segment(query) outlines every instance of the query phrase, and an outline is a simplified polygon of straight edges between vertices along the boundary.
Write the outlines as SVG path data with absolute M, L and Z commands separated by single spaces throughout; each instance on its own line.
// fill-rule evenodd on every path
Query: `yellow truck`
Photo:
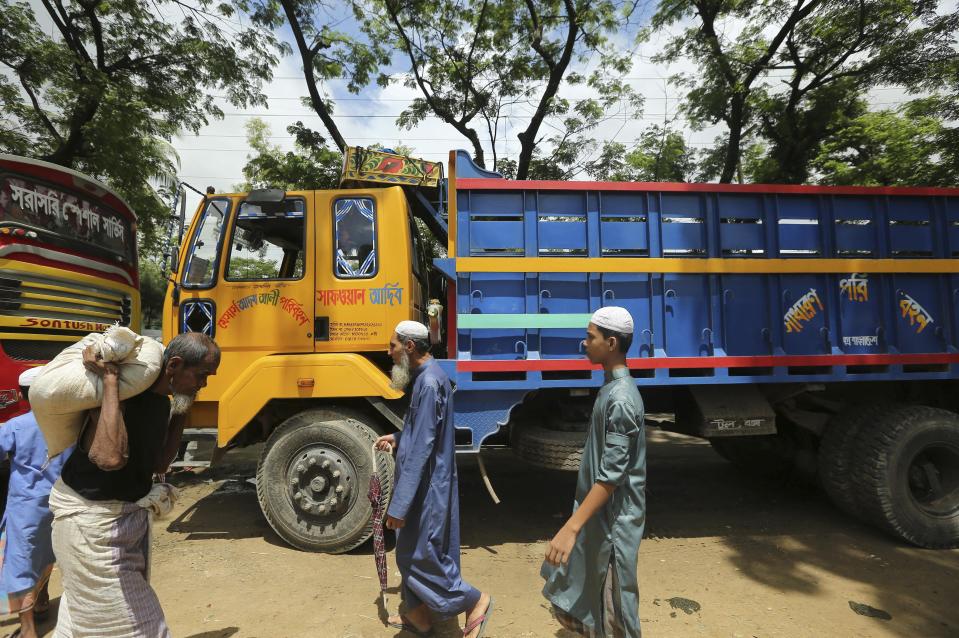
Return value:
M 339 553 L 357 546 L 371 535 L 370 506 L 366 496 L 373 462 L 371 447 L 378 434 L 395 430 L 403 422 L 385 402 L 403 397 L 389 385 L 387 346 L 395 324 L 404 319 L 426 320 L 427 300 L 443 294 L 441 279 L 430 282 L 423 244 L 414 224 L 411 200 L 434 210 L 428 222 L 443 233 L 444 222 L 427 196 L 437 201 L 440 166 L 386 153 L 351 149 L 344 172 L 344 189 L 325 191 L 256 190 L 245 194 L 218 194 L 205 196 L 183 239 L 164 306 L 164 342 L 181 332 L 196 331 L 212 335 L 223 351 L 220 370 L 198 397 L 191 414 L 192 428 L 216 428 L 219 449 L 267 440 L 257 472 L 257 492 L 264 515 L 280 536 L 298 548 Z M 384 455 L 377 455 L 387 491 L 392 472 Z

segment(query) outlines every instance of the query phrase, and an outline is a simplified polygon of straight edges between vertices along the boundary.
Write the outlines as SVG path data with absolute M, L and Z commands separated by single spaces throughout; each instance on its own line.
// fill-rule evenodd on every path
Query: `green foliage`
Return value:
M 235 106 L 266 104 L 259 83 L 270 77 L 279 45 L 274 34 L 236 22 L 236 12 L 246 9 L 245 1 L 221 2 L 210 0 L 115 0 L 109 3 L 90 0 L 42 2 L 53 30 L 42 26 L 32 7 L 41 5 L 18 0 L 0 4 L 0 63 L 7 72 L 0 74 L 0 109 L 5 114 L 0 136 L 0 150 L 35 157 L 85 172 L 106 181 L 128 200 L 140 217 L 140 229 L 148 251 L 157 248 L 160 218 L 168 212 L 150 184 L 150 177 L 174 173 L 176 167 L 161 142 L 185 130 L 195 132 L 222 113 L 213 93 L 222 93 Z
M 246 192 L 255 188 L 282 188 L 286 190 L 305 190 L 328 189 L 337 187 L 343 160 L 341 154 L 325 147 L 321 138 L 298 122 L 287 129 L 295 140 L 296 151 L 282 151 L 280 147 L 269 142 L 271 131 L 269 126 L 262 118 L 252 118 L 246 123 L 247 142 L 256 155 L 247 155 L 247 162 L 243 169 L 245 182 L 235 186 L 237 191 Z
M 371 40 L 383 41 L 403 54 L 411 72 L 405 84 L 419 93 L 397 120 L 397 125 L 410 129 L 433 115 L 452 126 L 472 144 L 474 160 L 481 166 L 487 166 L 486 145 L 492 149 L 491 166 L 501 166 L 496 143 L 511 131 L 516 131 L 521 148 L 514 173 L 518 179 L 566 176 L 577 167 L 578 159 L 593 146 L 589 133 L 608 117 L 634 117 L 641 105 L 641 99 L 621 77 L 630 69 L 630 55 L 615 48 L 609 38 L 615 32 L 628 30 L 632 3 L 616 0 L 481 0 L 473 3 L 460 0 L 370 0 L 364 27 Z M 564 99 L 560 92 L 564 85 L 588 85 L 592 97 L 576 100 Z M 573 71 L 573 62 L 593 62 L 593 70 L 587 77 Z M 385 85 L 393 80 L 384 74 L 379 81 Z M 540 132 L 547 125 L 551 135 Z
M 729 133 L 706 157 L 708 174 L 722 152 L 719 181 L 728 182 L 747 172 L 741 158 L 745 148 L 766 149 L 767 159 L 750 157 L 756 179 L 775 182 L 801 182 L 809 178 L 810 164 L 823 142 L 839 132 L 861 112 L 861 101 L 867 89 L 885 82 L 902 82 L 915 86 L 922 83 L 923 68 L 931 68 L 946 76 L 956 65 L 955 35 L 959 14 L 938 14 L 938 2 L 931 0 L 665 0 L 660 3 L 646 36 L 672 25 L 689 24 L 679 35 L 671 38 L 656 60 L 670 63 L 686 57 L 694 62 L 698 72 L 677 76 L 673 81 L 689 90 L 682 110 L 698 128 L 724 122 Z
M 940 154 L 940 145 L 945 129 L 938 117 L 922 114 L 916 106 L 910 106 L 899 112 L 891 111 L 867 112 L 850 121 L 846 127 L 822 145 L 812 164 L 822 183 L 844 185 L 886 186 L 893 185 L 932 185 L 955 186 L 957 182 L 954 166 L 949 166 L 951 157 Z
M 162 322 L 162 309 L 167 286 L 166 269 L 155 259 L 141 256 L 139 261 L 141 308 L 143 328 L 148 329 L 160 329 Z
M 604 145 L 599 158 L 587 166 L 587 172 L 594 179 L 605 181 L 684 182 L 691 178 L 694 168 L 694 155 L 687 146 L 683 135 L 667 126 L 654 125 L 643 133 L 632 150 L 627 150 L 625 145 L 615 142 L 608 142 Z
M 229 278 L 234 279 L 267 279 L 276 278 L 280 265 L 275 262 L 266 260 L 262 258 L 240 257 L 235 254 L 231 256 L 229 264 Z

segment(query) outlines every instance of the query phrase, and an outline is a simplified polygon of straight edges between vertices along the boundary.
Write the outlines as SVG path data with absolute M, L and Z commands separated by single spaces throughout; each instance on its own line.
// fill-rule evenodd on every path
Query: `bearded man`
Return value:
M 402 577 L 401 592 L 406 612 L 388 619 L 389 625 L 423 637 L 433 634 L 431 612 L 441 619 L 466 614 L 464 638 L 480 638 L 493 609 L 493 599 L 464 581 L 461 574 L 457 475 L 455 453 L 452 388 L 447 375 L 429 353 L 430 346 L 427 328 L 419 322 L 403 321 L 397 327 L 390 341 L 389 353 L 395 364 L 391 373 L 394 388 L 405 389 L 413 381 L 403 431 L 378 438 L 377 448 L 386 451 L 396 449 L 396 471 L 392 499 L 387 511 L 386 527 L 396 530 L 396 561 Z
M 159 600 L 149 584 L 150 513 L 172 507 L 171 487 L 153 483 L 153 474 L 166 472 L 178 453 L 187 412 L 197 392 L 206 386 L 208 377 L 217 373 L 221 351 L 211 338 L 201 333 L 187 333 L 176 336 L 165 349 L 161 374 L 149 389 L 120 403 L 117 364 L 98 361 L 92 351 L 83 352 L 86 368 L 103 379 L 103 400 L 100 408 L 91 411 L 74 452 L 64 466 L 60 480 L 52 488 L 49 504 L 53 515 L 53 549 L 62 572 L 63 590 L 55 636 L 61 638 L 77 636 L 162 638 L 170 636 Z

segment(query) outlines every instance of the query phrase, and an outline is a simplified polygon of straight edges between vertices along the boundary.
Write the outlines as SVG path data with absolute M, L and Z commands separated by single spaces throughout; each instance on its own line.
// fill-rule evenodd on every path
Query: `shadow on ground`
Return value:
M 959 580 L 959 551 L 928 551 L 909 547 L 850 518 L 833 507 L 819 490 L 796 480 L 773 482 L 744 475 L 714 453 L 707 442 L 650 428 L 649 439 L 646 542 L 669 539 L 715 538 L 728 548 L 727 560 L 748 578 L 787 594 L 815 595 L 820 592 L 819 578 L 824 572 L 858 584 L 857 589 L 872 591 L 870 600 L 852 600 L 890 613 L 892 620 L 874 620 L 893 635 L 959 636 L 959 598 L 954 587 Z M 486 491 L 474 457 L 464 456 L 459 461 L 461 531 L 462 546 L 497 554 L 497 547 L 506 543 L 539 543 L 551 537 L 570 515 L 576 475 L 531 468 L 507 450 L 489 450 L 483 454 L 490 478 L 502 502 L 496 506 Z M 187 534 L 187 539 L 264 537 L 271 544 L 284 545 L 261 516 L 253 485 L 244 481 L 255 473 L 255 464 L 235 464 L 180 479 L 186 482 L 214 479 L 223 483 L 170 524 L 169 531 Z M 370 542 L 353 551 L 371 553 Z

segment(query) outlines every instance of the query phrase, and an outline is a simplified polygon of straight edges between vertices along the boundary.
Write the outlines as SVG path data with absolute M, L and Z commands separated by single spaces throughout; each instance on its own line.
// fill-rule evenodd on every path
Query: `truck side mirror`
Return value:
M 179 250 L 179 246 L 174 246 L 171 251 L 170 262 L 169 268 L 172 275 L 176 275 L 178 272 L 179 259 L 180 255 Z

